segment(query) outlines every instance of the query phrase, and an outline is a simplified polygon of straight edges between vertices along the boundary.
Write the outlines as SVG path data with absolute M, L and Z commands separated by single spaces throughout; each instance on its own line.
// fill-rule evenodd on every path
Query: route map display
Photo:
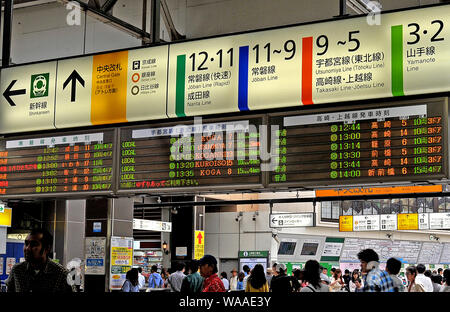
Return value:
M 284 184 L 295 186 L 306 185 L 336 185 L 346 183 L 428 180 L 439 179 L 447 176 L 447 134 L 446 111 L 441 103 L 417 102 L 417 105 L 385 105 L 376 107 L 367 105 L 362 109 L 345 110 L 306 115 L 284 116 L 271 117 L 271 124 L 279 124 L 279 167 L 270 176 L 270 183 L 274 186 Z
M 188 187 L 219 186 L 238 188 L 245 185 L 262 185 L 261 163 L 259 156 L 259 132 L 248 132 L 253 125 L 257 127 L 263 121 L 259 119 L 249 119 L 251 120 L 231 121 L 213 123 L 181 125 L 134 129 L 125 129 L 121 131 L 120 181 L 119 190 L 141 190 Z
M 98 192 L 112 192 L 112 180 L 114 131 L 98 131 L 94 132 L 59 134 L 54 136 L 24 137 L 0 141 L 0 196 L 17 195 L 63 193 Z

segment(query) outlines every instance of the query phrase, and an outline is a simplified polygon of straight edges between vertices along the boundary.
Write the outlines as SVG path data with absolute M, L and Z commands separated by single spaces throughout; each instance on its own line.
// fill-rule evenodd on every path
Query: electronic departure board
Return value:
M 447 110 L 446 101 L 415 102 L 411 105 L 392 104 L 367 105 L 359 109 L 326 111 L 318 110 L 316 114 L 273 116 L 270 120 L 271 124 L 280 125 L 278 150 L 279 166 L 270 175 L 270 186 L 331 185 L 354 184 L 364 182 L 411 181 L 436 180 L 447 176 Z
M 114 138 L 114 130 L 109 131 L 99 131 L 93 132 L 60 134 L 53 136 L 44 136 L 40 137 L 34 136 L 17 138 L 0 141 L 0 196 L 31 195 L 53 194 L 57 193 L 112 192 L 112 178 Z
M 162 126 L 147 128 L 135 128 L 121 129 L 120 179 L 119 190 L 147 191 L 174 188 L 218 187 L 232 189 L 241 188 L 247 186 L 262 187 L 262 180 L 260 154 L 259 126 L 262 122 L 261 118 L 254 119 L 217 122 L 204 122 L 204 124 L 190 124 Z

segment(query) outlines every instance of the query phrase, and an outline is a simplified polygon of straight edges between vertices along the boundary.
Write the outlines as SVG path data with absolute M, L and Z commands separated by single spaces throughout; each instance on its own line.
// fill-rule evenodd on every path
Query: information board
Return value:
M 167 118 L 166 113 L 167 71 L 168 45 L 164 46 L 150 47 L 69 59 L 58 61 L 56 97 L 57 109 L 55 113 L 55 127 L 63 128 L 127 122 L 142 120 Z
M 34 195 L 41 194 L 97 192 L 112 192 L 112 179 L 114 136 L 113 130 L 93 132 L 74 132 L 52 136 L 34 136 L 17 138 L 0 141 L 0 196 Z
M 439 243 L 425 242 L 423 243 L 422 244 L 422 248 L 419 255 L 418 259 L 418 263 L 427 264 L 436 264 L 440 263 L 441 254 L 443 249 L 444 245 Z
M 105 275 L 105 267 L 106 263 L 105 259 L 106 251 L 106 237 L 85 237 L 85 275 Z
M 353 231 L 379 231 L 380 229 L 380 216 L 378 215 L 366 215 L 364 216 L 353 216 Z
M 440 261 L 441 264 L 450 264 L 450 243 L 444 243 L 444 244 Z
M 357 255 L 360 250 L 371 248 L 379 255 L 380 262 L 386 262 L 391 257 L 401 258 L 408 263 L 417 263 L 417 261 L 421 247 L 422 242 L 410 241 L 396 241 L 371 239 L 355 238 L 346 238 L 344 244 L 340 260 L 342 262 L 359 262 Z
M 132 268 L 133 262 L 133 237 L 111 237 L 111 241 L 110 276 L 110 290 L 120 290 L 123 284 L 126 279 L 126 273 Z
M 433 230 L 437 229 L 441 230 L 446 229 L 450 229 L 450 213 L 430 213 L 429 216 L 429 221 L 430 229 Z
M 119 190 L 148 191 L 153 189 L 159 191 L 166 188 L 199 187 L 228 187 L 237 188 L 252 185 L 257 187 L 262 185 L 261 162 L 259 157 L 260 149 L 259 133 L 249 131 L 253 127 L 261 124 L 261 119 L 232 121 L 200 124 L 193 123 L 189 124 L 161 126 L 149 128 L 130 128 L 121 130 L 120 182 Z
M 380 215 L 381 230 L 389 231 L 393 231 L 397 230 L 397 216 L 392 214 L 384 214 Z
M 283 28 L 170 44 L 169 64 L 168 117 L 178 117 L 294 106 L 341 102 L 364 99 L 394 97 L 407 95 L 449 91 L 450 76 L 446 74 L 450 69 L 448 54 L 450 47 L 448 20 L 450 5 L 382 14 L 382 21 L 377 25 L 369 25 L 367 16 Z
M 289 116 L 281 115 L 271 117 L 271 124 L 280 125 L 278 150 L 279 166 L 270 175 L 270 185 L 302 186 L 307 185 L 337 185 L 345 183 L 357 184 L 365 182 L 407 181 L 440 179 L 447 176 L 447 133 L 446 112 L 443 101 L 439 102 L 413 105 L 399 105 L 373 106 L 365 105 L 363 109 L 334 110 L 312 114 L 293 115 Z

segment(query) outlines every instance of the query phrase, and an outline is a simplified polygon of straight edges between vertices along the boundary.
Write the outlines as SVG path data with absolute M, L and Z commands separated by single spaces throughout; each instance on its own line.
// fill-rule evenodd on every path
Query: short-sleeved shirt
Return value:
M 180 292 L 183 280 L 186 276 L 182 271 L 176 271 L 176 272 L 170 275 L 168 280 L 171 287 L 172 291 L 176 292 Z
M 387 272 L 381 270 L 377 268 L 373 268 L 365 277 L 364 280 L 364 285 L 361 292 L 395 292 L 394 284 L 392 279 Z
M 225 292 L 225 289 L 223 283 L 216 273 L 214 274 L 213 274 L 204 280 L 202 293 L 203 292 Z
M 43 268 L 37 272 L 32 267 L 30 263 L 26 261 L 14 265 L 12 269 L 9 277 L 6 282 L 7 288 L 7 292 L 26 292 L 53 293 L 57 292 L 59 293 L 74 292 L 74 288 L 67 283 L 68 270 L 59 264 L 49 259 Z

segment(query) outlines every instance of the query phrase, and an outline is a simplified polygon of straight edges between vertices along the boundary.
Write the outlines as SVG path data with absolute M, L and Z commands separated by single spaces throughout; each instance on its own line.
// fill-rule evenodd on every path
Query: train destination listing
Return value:
M 249 132 L 249 125 L 257 126 L 261 124 L 261 118 L 242 121 L 204 124 L 200 126 L 196 125 L 170 126 L 157 128 L 135 129 L 126 129 L 121 132 L 120 179 L 120 189 L 153 189 L 187 187 L 257 185 L 262 184 L 261 161 L 259 157 L 259 133 Z
M 446 124 L 441 104 L 430 104 L 390 107 L 376 107 L 369 109 L 329 112 L 320 114 L 279 117 L 274 117 L 271 122 L 280 125 L 279 136 L 279 166 L 271 173 L 270 182 L 274 184 L 289 183 L 322 184 L 357 183 L 363 181 L 372 182 L 391 181 L 408 181 L 434 179 L 446 177 Z
M 30 194 L 96 192 L 112 191 L 113 145 L 114 131 L 107 131 L 94 133 L 78 133 L 48 137 L 25 137 L 17 139 L 0 141 L 0 195 Z

